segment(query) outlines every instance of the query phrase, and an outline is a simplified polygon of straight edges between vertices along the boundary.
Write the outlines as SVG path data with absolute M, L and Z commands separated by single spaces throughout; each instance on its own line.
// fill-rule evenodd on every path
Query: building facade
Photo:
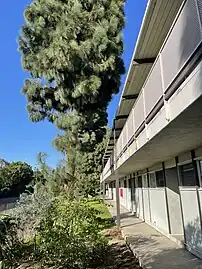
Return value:
M 181 241 L 190 252 L 202 259 L 202 0 L 149 0 L 140 32 L 115 118 L 111 136 L 106 149 L 103 161 L 103 170 L 101 176 L 101 183 L 105 185 L 107 195 L 129 210 L 167 236 Z

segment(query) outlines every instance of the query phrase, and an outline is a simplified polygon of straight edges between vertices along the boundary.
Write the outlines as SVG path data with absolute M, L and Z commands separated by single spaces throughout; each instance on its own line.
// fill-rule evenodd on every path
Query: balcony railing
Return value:
M 197 63 L 201 60 L 202 54 L 202 0 L 187 0 L 181 9 L 163 45 L 136 101 L 117 141 L 115 147 L 115 156 L 113 156 L 113 160 L 117 162 L 117 166 L 121 165 L 125 160 L 124 154 L 137 137 L 138 138 L 144 130 L 146 130 L 148 125 L 159 112 L 179 86 L 193 70 Z M 109 171 L 111 161 L 109 159 L 103 171 L 103 175 Z M 148 136 L 147 139 L 151 139 Z

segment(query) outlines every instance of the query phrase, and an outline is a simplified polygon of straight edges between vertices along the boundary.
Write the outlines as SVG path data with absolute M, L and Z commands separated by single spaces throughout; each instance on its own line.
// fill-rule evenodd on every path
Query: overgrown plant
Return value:
M 0 215 L 0 261 L 2 261 L 2 264 L 5 263 L 7 267 L 13 264 L 18 260 L 22 258 L 23 254 L 24 246 L 23 242 L 21 241 L 18 235 L 18 226 L 17 219 L 11 217 L 6 215 L 2 215 L 1 217 Z
M 49 208 L 40 224 L 38 231 L 40 240 L 39 247 L 41 255 L 45 262 L 55 266 L 54 268 L 68 268 L 74 269 L 93 268 L 101 262 L 101 255 L 104 255 L 106 250 L 107 242 L 105 238 L 101 233 L 99 222 L 96 215 L 98 213 L 94 209 L 81 202 L 70 201 L 60 197 L 59 199 L 55 200 L 51 207 Z

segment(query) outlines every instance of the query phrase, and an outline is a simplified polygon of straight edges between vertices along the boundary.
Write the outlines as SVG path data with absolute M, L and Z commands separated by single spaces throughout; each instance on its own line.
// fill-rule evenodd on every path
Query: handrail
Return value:
M 153 119 L 175 92 L 183 81 L 193 70 L 201 59 L 202 55 L 202 23 L 201 25 L 202 13 L 197 9 L 199 9 L 197 5 L 193 4 L 193 0 L 187 0 L 179 12 L 165 41 L 155 61 L 134 105 L 115 145 L 117 154 L 116 161 L 118 161 L 127 149 L 144 130 L 145 128 Z M 192 37 L 197 37 L 190 43 L 185 41 Z M 179 47 L 182 42 L 183 51 L 178 53 Z M 186 27 L 194 30 L 191 32 L 186 30 Z M 172 53 L 180 59 L 172 58 Z M 172 63 L 175 67 L 175 71 L 172 70 Z M 195 20 L 187 21 L 194 17 Z M 172 77 L 168 72 L 171 70 Z M 130 131 L 128 130 L 128 126 L 130 126 Z M 174 46 L 175 42 L 178 46 Z M 197 17 L 200 15 L 201 19 Z M 182 58 L 182 53 L 184 54 Z

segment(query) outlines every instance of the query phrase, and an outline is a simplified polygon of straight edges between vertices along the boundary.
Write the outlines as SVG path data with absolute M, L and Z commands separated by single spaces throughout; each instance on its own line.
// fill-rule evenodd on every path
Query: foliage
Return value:
M 64 113 L 75 109 L 83 115 L 88 111 L 92 112 L 105 109 L 110 101 L 113 94 L 119 92 L 120 81 L 120 77 L 124 72 L 124 67 L 121 55 L 123 50 L 122 33 L 121 33 L 124 26 L 124 0 L 80 0 L 76 1 L 72 0 L 49 0 L 45 1 L 37 0 L 33 0 L 31 4 L 25 9 L 25 25 L 22 27 L 19 39 L 19 49 L 22 54 L 22 60 L 23 68 L 30 73 L 32 79 L 26 80 L 23 90 L 28 102 L 28 110 L 32 121 L 39 121 L 46 118 L 54 122 L 55 117 L 55 112 Z
M 89 195 L 94 197 L 98 194 L 100 187 L 100 177 L 102 166 L 102 161 L 109 135 L 109 129 L 107 129 L 106 133 L 107 133 L 102 142 L 95 145 L 92 152 L 82 152 L 77 153 L 76 178 L 77 176 L 78 180 L 78 184 L 82 193 L 83 193 L 86 198 Z
M 92 208 L 80 202 L 70 201 L 63 199 L 54 200 L 54 202 L 47 212 L 45 217 L 42 221 L 39 230 L 40 243 L 39 246 L 41 255 L 45 260 L 47 262 L 58 267 L 67 268 L 88 268 L 98 264 L 100 261 L 100 254 L 104 255 L 107 242 L 100 232 L 101 230 L 96 215 L 97 212 Z
M 13 162 L 8 164 L 1 168 L 0 169 L 0 192 L 2 192 L 0 196 L 0 197 L 9 196 L 18 196 L 25 191 L 26 185 L 28 185 L 33 179 L 33 171 L 31 166 L 24 162 Z
M 10 212 L 10 217 L 14 225 L 14 233 L 9 229 L 7 235 L 11 238 L 15 239 L 9 247 L 13 251 L 5 253 L 12 253 L 12 259 L 9 260 L 10 263 L 15 262 L 24 257 L 23 252 L 30 259 L 37 259 L 56 268 L 97 268 L 104 258 L 107 244 L 105 237 L 100 232 L 109 222 L 107 209 L 103 202 L 96 200 L 68 200 L 63 183 L 63 173 L 60 177 L 58 176 L 61 171 L 56 169 L 53 174 L 45 183 L 39 182 L 35 184 L 33 193 L 26 193 L 21 196 L 16 208 Z M 8 261 L 8 259 L 5 255 L 2 257 Z
M 45 183 L 46 179 L 46 178 L 41 170 L 37 169 L 36 168 L 33 172 L 33 180 L 32 185 L 34 185 L 39 182 L 44 183 Z
M 4 216 L 0 216 L 0 261 L 5 260 L 6 264 L 10 265 L 15 262 L 17 258 L 21 258 L 22 256 L 23 243 L 20 240 L 18 236 L 17 221 L 9 216 L 5 215 Z
M 44 180 L 45 178 L 46 180 L 51 173 L 51 170 L 49 166 L 47 164 L 47 157 L 48 157 L 47 153 L 43 152 L 39 152 L 37 155 L 37 169 L 36 171 L 40 172 L 41 176 L 43 176 Z M 36 174 L 37 176 L 37 173 Z M 39 173 L 38 174 L 39 176 Z
M 59 0 L 49 0 L 45 1 L 37 0 L 33 0 L 31 4 L 25 9 L 25 25 L 22 27 L 19 39 L 19 49 L 22 54 L 22 60 L 23 68 L 30 73 L 31 79 L 26 80 L 22 92 L 26 96 L 28 104 L 27 107 L 31 121 L 37 122 L 46 119 L 52 122 L 63 132 L 58 135 L 54 142 L 54 146 L 66 155 L 68 172 L 71 176 L 75 177 L 77 153 L 78 151 L 87 152 L 92 152 L 96 144 L 101 142 L 105 134 L 105 127 L 107 123 L 107 106 L 111 100 L 112 96 L 119 91 L 120 81 L 121 76 L 124 72 L 124 65 L 121 56 L 123 50 L 122 31 L 124 24 L 124 0 L 67 0 L 63 1 Z M 74 181 L 70 185 L 75 186 Z
M 12 216 L 14 219 L 18 219 L 18 226 L 22 233 L 21 234 L 22 239 L 26 240 L 33 237 L 37 234 L 37 229 L 45 213 L 51 205 L 52 202 L 55 198 L 54 192 L 52 191 L 52 187 L 51 183 L 45 182 L 47 183 L 43 184 L 40 182 L 34 186 L 33 193 L 27 194 L 29 193 L 23 193 L 25 194 L 21 195 L 20 199 L 14 211 L 12 212 Z
M 105 229 L 110 227 L 114 225 L 112 217 L 106 205 L 102 199 L 89 199 L 91 200 L 87 200 L 88 207 L 89 206 L 93 208 L 97 211 L 97 220 L 99 220 L 99 224 L 102 229 Z
M 1 168 L 9 164 L 9 162 L 3 159 L 0 159 L 0 168 Z
M 102 219 L 108 220 L 112 218 L 110 213 L 106 205 L 102 199 L 101 199 L 95 198 L 97 199 L 91 199 L 87 200 L 88 207 L 89 206 L 93 208 L 97 211 L 98 215 L 96 216 Z

